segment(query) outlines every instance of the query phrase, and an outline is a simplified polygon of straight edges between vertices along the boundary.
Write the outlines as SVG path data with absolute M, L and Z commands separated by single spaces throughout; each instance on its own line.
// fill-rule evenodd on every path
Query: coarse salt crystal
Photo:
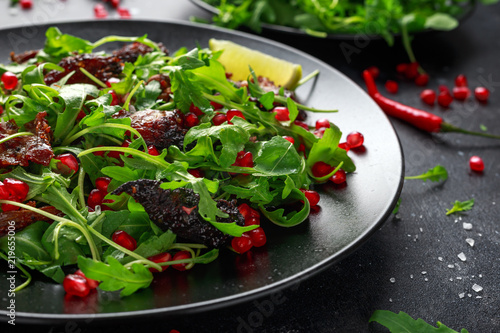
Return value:
M 425 275 L 426 273 L 427 275 L 427 271 L 422 271 L 421 274 Z
M 483 290 L 483 287 L 479 286 L 481 285 L 475 284 L 472 286 L 472 288 L 475 292 L 479 292 Z
M 469 238 L 467 238 L 466 241 L 471 247 L 473 247 L 475 242 L 473 239 Z
M 462 277 L 458 276 L 460 277 L 456 277 L 457 280 L 462 280 Z
M 448 267 L 449 268 L 453 268 L 456 267 L 452 264 L 449 264 Z
M 438 257 L 439 262 L 440 261 L 443 261 L 443 258 L 442 257 Z
M 392 277 L 389 279 L 391 283 L 395 283 L 395 281 L 396 281 L 394 277 Z
M 483 297 L 481 296 L 476 296 L 476 299 L 481 299 Z
M 472 229 L 472 225 L 473 224 L 469 223 L 464 222 L 463 225 L 463 229 L 466 230 L 470 230 Z
M 466 257 L 464 253 L 462 251 L 461 253 L 457 255 L 460 260 L 465 262 L 466 261 Z
M 464 298 L 465 297 L 465 293 L 460 293 L 459 296 L 459 298 Z

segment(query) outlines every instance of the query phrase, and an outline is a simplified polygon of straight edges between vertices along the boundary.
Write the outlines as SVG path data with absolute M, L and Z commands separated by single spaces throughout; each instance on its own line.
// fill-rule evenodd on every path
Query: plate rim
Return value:
M 397 189 L 388 206 L 389 207 L 380 218 L 362 233 L 336 253 L 293 275 L 279 281 L 240 293 L 204 301 L 173 306 L 131 311 L 87 314 L 41 313 L 16 311 L 16 320 L 21 324 L 38 324 L 47 325 L 67 322 L 69 320 L 80 322 L 91 319 L 95 322 L 102 322 L 118 318 L 125 320 L 132 320 L 146 315 L 151 316 L 173 316 L 193 314 L 227 307 L 268 295 L 274 292 L 284 290 L 325 270 L 333 264 L 342 260 L 354 252 L 368 240 L 386 221 L 395 207 L 403 189 L 405 169 L 405 163 L 403 151 L 399 135 L 388 117 L 370 97 L 369 101 L 380 113 L 386 120 L 396 139 L 401 166 Z M 85 19 L 79 20 L 63 20 L 28 26 L 38 28 L 78 24 L 103 24 L 112 23 L 125 24 L 132 21 L 136 23 L 173 24 L 199 29 L 218 31 L 236 36 L 242 36 L 266 44 L 276 45 L 281 48 L 288 49 L 301 56 L 322 64 L 338 74 L 345 80 L 349 82 L 364 95 L 368 94 L 350 78 L 328 63 L 305 52 L 275 40 L 249 33 L 205 24 L 174 19 L 157 20 L 153 19 L 133 19 L 125 21 L 120 19 L 109 19 L 97 21 Z M 0 29 L 0 35 L 11 30 L 24 29 L 27 25 L 21 24 Z M 8 312 L 2 309 L 0 322 L 6 322 Z

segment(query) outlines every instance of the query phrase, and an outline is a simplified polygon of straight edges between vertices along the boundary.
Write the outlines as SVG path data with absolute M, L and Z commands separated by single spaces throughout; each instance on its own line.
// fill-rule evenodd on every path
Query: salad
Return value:
M 298 103 L 292 90 L 276 86 L 269 78 L 261 77 L 250 68 L 248 80 L 234 82 L 218 59 L 223 52 L 199 47 L 192 50 L 181 48 L 171 55 L 164 45 L 142 37 L 109 36 L 93 42 L 65 34 L 54 27 L 47 29 L 44 49 L 11 55 L 12 63 L 0 66 L 2 80 L 0 102 L 2 117 L 0 124 L 0 255 L 12 267 L 17 266 L 28 279 L 15 290 L 24 288 L 31 280 L 30 271 L 35 270 L 63 285 L 68 294 L 85 297 L 92 288 L 118 292 L 124 297 L 149 286 L 155 275 L 171 266 L 179 270 L 189 270 L 196 264 L 207 264 L 216 259 L 220 251 L 231 251 L 237 255 L 266 244 L 265 223 L 273 223 L 283 227 L 291 227 L 306 221 L 311 210 L 320 199 L 312 186 L 330 181 L 344 182 L 346 173 L 356 170 L 346 151 L 362 144 L 362 134 L 356 133 L 346 142 L 340 143 L 342 132 L 333 122 L 323 119 L 312 128 L 305 123 L 307 112 L 331 112 L 335 110 L 318 110 Z M 98 51 L 105 43 L 125 43 L 112 52 Z

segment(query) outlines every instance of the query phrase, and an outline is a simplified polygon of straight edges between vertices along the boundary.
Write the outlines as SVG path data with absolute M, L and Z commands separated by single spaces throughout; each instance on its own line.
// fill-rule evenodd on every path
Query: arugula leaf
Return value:
M 291 200 L 295 201 L 299 200 L 303 202 L 302 208 L 298 211 L 293 211 L 286 213 L 284 208 L 280 208 L 273 211 L 269 211 L 262 205 L 258 205 L 261 211 L 265 217 L 275 224 L 285 227 L 291 227 L 299 224 L 303 222 L 309 215 L 310 211 L 310 207 L 309 202 L 306 198 L 304 194 L 298 189 L 294 188 L 287 197 Z
M 131 271 L 124 266 L 116 259 L 110 256 L 106 259 L 108 264 L 80 256 L 78 259 L 78 266 L 87 277 L 101 282 L 99 288 L 106 291 L 114 291 L 121 290 L 120 295 L 125 296 L 131 295 L 139 289 L 148 287 L 151 283 L 153 279 L 153 275 L 144 265 L 136 263 L 132 264 Z
M 391 333 L 408 333 L 412 332 L 425 333 L 458 333 L 458 332 L 450 328 L 439 322 L 437 322 L 437 328 L 427 323 L 421 319 L 414 320 L 411 316 L 404 312 L 400 312 L 397 314 L 393 312 L 385 310 L 376 310 L 372 315 L 368 322 L 376 322 L 384 326 L 389 329 Z M 460 333 L 468 333 L 467 329 L 462 329 Z
M 469 199 L 471 200 L 463 201 L 458 201 L 458 200 L 453 203 L 453 207 L 451 209 L 447 209 L 447 211 L 446 215 L 448 215 L 459 212 L 471 210 L 473 206 L 475 201 L 474 199 Z
M 435 182 L 444 181 L 448 179 L 448 173 L 445 167 L 441 166 L 442 165 L 437 165 L 426 172 L 420 175 L 416 176 L 408 176 L 404 178 L 407 179 L 420 179 L 424 181 L 425 182 L 428 180 Z
M 253 175 L 257 176 L 278 176 L 292 174 L 300 172 L 302 167 L 301 158 L 292 144 L 281 136 L 275 136 L 270 140 L 248 145 L 249 150 L 253 152 L 254 160 L 254 169 L 259 172 Z
M 53 261 L 50 255 L 44 247 L 42 243 L 42 237 L 49 226 L 48 222 L 39 221 L 28 226 L 22 230 L 16 232 L 15 237 L 15 254 L 17 258 L 23 258 L 27 256 L 34 258 L 39 261 Z M 8 237 L 2 237 L 0 240 L 0 248 L 4 253 L 8 253 Z

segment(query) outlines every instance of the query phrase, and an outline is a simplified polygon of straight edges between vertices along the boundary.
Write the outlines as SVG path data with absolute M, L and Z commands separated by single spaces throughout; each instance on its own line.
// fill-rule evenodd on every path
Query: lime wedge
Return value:
M 256 75 L 268 78 L 278 86 L 282 86 L 288 89 L 293 89 L 302 77 L 302 70 L 301 65 L 295 64 L 240 45 L 230 41 L 225 40 L 209 39 L 209 48 L 213 51 L 224 50 L 218 60 L 225 68 L 228 73 L 232 73 L 231 79 L 236 81 L 247 80 L 250 73 L 249 65 L 252 68 Z

